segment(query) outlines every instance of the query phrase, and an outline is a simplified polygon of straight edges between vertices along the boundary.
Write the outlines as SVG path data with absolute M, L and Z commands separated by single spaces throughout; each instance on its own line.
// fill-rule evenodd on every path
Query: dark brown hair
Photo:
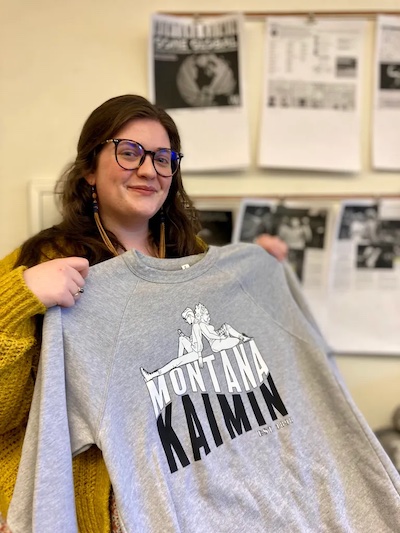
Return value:
M 152 104 L 143 97 L 135 95 L 124 95 L 109 99 L 93 111 L 84 124 L 78 143 L 76 159 L 62 174 L 55 186 L 55 193 L 61 206 L 62 222 L 37 234 L 29 239 L 22 245 L 21 253 L 16 266 L 21 265 L 32 266 L 49 256 L 69 256 L 74 255 L 86 257 L 91 265 L 112 257 L 99 234 L 93 215 L 91 188 L 84 177 L 95 171 L 100 150 L 99 146 L 104 140 L 112 138 L 130 121 L 137 119 L 150 119 L 159 122 L 166 130 L 173 150 L 179 152 L 181 148 L 179 133 L 173 120 L 164 110 Z M 172 179 L 171 187 L 163 206 L 166 229 L 166 257 L 179 257 L 199 253 L 205 250 L 205 245 L 196 236 L 200 226 L 192 201 L 184 190 L 180 168 Z M 150 235 L 154 245 L 158 247 L 160 235 L 160 211 L 149 220 Z M 122 247 L 115 236 L 105 228 L 109 237 L 115 248 Z

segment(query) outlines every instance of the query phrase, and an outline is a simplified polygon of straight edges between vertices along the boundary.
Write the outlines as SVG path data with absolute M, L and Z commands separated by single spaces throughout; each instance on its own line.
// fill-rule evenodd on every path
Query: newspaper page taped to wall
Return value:
M 243 51 L 244 43 L 243 16 L 239 14 L 214 17 L 183 17 L 154 14 L 151 21 L 149 52 L 149 84 L 151 101 L 167 110 L 177 124 L 181 136 L 184 155 L 182 166 L 185 171 L 212 171 L 245 169 L 250 163 L 250 154 L 243 67 Z
M 400 200 L 392 199 L 371 200 L 366 199 L 360 200 L 355 199 L 342 201 L 337 219 L 331 266 L 331 286 L 338 290 L 356 290 L 397 291 L 400 295 Z
M 265 63 L 262 117 L 259 141 L 259 167 L 289 168 L 344 172 L 358 172 L 361 166 L 360 125 L 361 110 L 360 101 L 363 53 L 365 37 L 365 22 L 356 20 L 316 19 L 312 21 L 305 17 L 271 17 L 266 19 L 265 36 Z
M 322 322 L 321 326 L 333 341 L 338 352 L 375 354 L 400 355 L 400 267 L 400 199 L 357 199 L 341 201 L 336 219 L 330 266 L 329 288 L 325 301 L 325 314 L 321 312 Z
M 387 170 L 400 170 L 400 137 L 399 133 L 400 123 L 400 17 L 382 15 L 377 17 L 376 30 L 374 99 L 372 148 L 373 156 L 373 168 Z

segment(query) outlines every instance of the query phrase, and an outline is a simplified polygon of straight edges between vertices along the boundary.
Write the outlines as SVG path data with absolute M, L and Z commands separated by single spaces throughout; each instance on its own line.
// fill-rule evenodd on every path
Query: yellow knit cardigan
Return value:
M 24 281 L 23 272 L 27 267 L 13 267 L 20 251 L 17 250 L 0 261 L 0 449 L 0 511 L 5 517 L 13 493 L 34 386 L 34 382 L 40 350 L 40 332 L 36 331 L 36 316 L 45 314 L 46 308 L 29 289 Z M 109 478 L 101 452 L 94 446 L 73 459 L 74 473 L 75 495 L 79 533 L 109 533 L 111 526 L 109 510 L 109 499 L 111 487 Z

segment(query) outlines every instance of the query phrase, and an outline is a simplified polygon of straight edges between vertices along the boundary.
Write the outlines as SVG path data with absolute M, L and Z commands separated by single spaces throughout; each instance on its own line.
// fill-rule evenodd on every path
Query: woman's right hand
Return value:
M 62 307 L 70 307 L 74 305 L 77 299 L 79 289 L 83 287 L 85 283 L 84 279 L 87 277 L 89 270 L 89 263 L 86 258 L 76 257 L 62 258 L 56 259 L 41 263 L 24 271 L 24 276 L 25 282 L 28 287 L 44 305 L 48 308 L 58 305 Z
M 255 238 L 253 242 L 259 245 L 276 258 L 280 261 L 286 260 L 288 253 L 288 246 L 283 240 L 278 237 L 267 234 L 260 234 Z

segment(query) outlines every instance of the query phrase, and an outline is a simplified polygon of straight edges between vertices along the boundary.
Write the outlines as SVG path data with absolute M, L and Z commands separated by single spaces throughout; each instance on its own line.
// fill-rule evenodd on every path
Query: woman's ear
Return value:
M 88 183 L 89 185 L 94 186 L 95 184 L 95 177 L 94 173 L 91 173 L 86 176 L 84 176 L 84 178 Z

